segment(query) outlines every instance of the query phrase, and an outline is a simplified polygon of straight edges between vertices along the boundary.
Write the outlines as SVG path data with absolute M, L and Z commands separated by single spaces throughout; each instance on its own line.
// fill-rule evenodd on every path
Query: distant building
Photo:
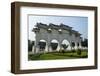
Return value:
M 74 49 L 76 49 L 81 48 L 81 36 L 80 38 L 81 34 L 77 31 L 71 29 L 73 28 L 67 25 L 62 24 L 58 25 L 57 25 L 50 23 L 49 25 L 41 23 L 38 23 L 34 26 L 37 26 L 31 31 L 35 32 L 36 36 L 35 38 L 35 42 L 32 50 L 33 53 L 48 52 L 58 51 L 62 49 L 62 44 L 63 44 L 67 41 L 68 48 L 65 50 L 69 50 L 73 49 L 72 47 L 72 43 L 76 44 L 75 45 Z M 56 47 L 55 50 L 52 49 L 51 44 L 51 43 L 55 43 L 57 44 L 52 44 Z

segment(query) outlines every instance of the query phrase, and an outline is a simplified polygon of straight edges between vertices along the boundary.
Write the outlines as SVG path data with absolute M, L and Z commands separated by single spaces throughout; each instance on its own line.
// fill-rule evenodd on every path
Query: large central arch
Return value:
M 70 50 L 71 49 L 70 44 L 70 43 L 67 39 L 63 39 L 65 40 L 62 40 L 61 45 L 61 49 L 68 50 Z

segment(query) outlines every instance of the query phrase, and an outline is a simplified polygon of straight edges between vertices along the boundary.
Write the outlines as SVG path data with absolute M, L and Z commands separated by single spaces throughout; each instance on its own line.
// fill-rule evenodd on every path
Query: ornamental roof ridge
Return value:
M 42 25 L 46 26 L 48 25 L 40 22 L 36 24 L 38 25 Z
M 61 27 L 64 26 L 71 29 L 73 28 L 69 26 L 62 23 L 60 25 Z
M 48 28 L 48 25 L 40 22 L 41 23 L 37 23 L 36 26 L 36 27 L 41 28 L 46 28 L 44 29 Z
M 58 26 L 58 25 L 51 23 L 48 24 L 51 25 Z
M 59 25 L 53 24 L 54 23 L 49 23 L 49 28 L 55 29 L 59 29 L 60 28 Z
M 78 31 L 74 30 L 72 30 L 72 32 L 77 34 L 81 35 Z
M 81 35 L 78 31 L 74 30 L 71 29 L 73 28 L 69 26 L 62 23 L 58 25 L 57 24 L 49 23 L 48 25 L 41 22 L 38 23 L 38 21 L 36 25 L 37 28 L 41 28 L 48 29 L 49 28 L 54 29 L 58 29 L 62 28 L 60 29 L 70 30 L 74 33 Z

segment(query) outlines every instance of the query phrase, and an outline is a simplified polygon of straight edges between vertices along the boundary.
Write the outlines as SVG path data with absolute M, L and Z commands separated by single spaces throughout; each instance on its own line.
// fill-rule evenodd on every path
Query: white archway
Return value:
M 37 23 L 37 28 L 33 28 L 33 32 L 36 34 L 35 37 L 35 44 L 34 48 L 36 49 L 32 50 L 36 53 L 37 53 L 41 52 L 39 51 L 39 47 L 38 43 L 41 42 L 45 42 L 46 43 L 44 51 L 47 52 L 51 52 L 55 51 L 51 49 L 51 43 L 57 44 L 56 45 L 57 48 L 55 50 L 59 51 L 61 49 L 61 45 L 63 44 L 68 45 L 68 48 L 65 50 L 72 50 L 71 43 L 74 42 L 76 46 L 76 43 L 80 43 L 78 44 L 80 48 L 81 45 L 80 40 L 81 40 L 80 37 L 81 34 L 78 32 L 74 30 L 71 29 L 73 28 L 65 25 L 61 25 L 57 26 L 59 25 L 53 25 L 55 24 L 50 25 L 39 23 L 38 25 Z M 77 32 L 78 36 L 77 37 L 75 36 Z M 49 29 L 50 32 L 48 32 Z M 61 33 L 59 33 L 60 30 Z M 70 33 L 71 31 L 71 35 Z

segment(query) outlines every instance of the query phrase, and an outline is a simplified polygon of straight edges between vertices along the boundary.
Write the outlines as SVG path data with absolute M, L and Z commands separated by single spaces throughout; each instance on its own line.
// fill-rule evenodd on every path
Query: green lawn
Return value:
M 86 51 L 82 51 L 80 56 L 79 54 L 78 56 L 77 52 L 64 52 L 66 53 L 58 52 L 47 53 L 39 54 L 29 54 L 28 57 L 29 60 L 49 60 L 62 59 L 70 59 L 83 58 L 87 58 L 88 56 L 88 51 L 84 50 Z

